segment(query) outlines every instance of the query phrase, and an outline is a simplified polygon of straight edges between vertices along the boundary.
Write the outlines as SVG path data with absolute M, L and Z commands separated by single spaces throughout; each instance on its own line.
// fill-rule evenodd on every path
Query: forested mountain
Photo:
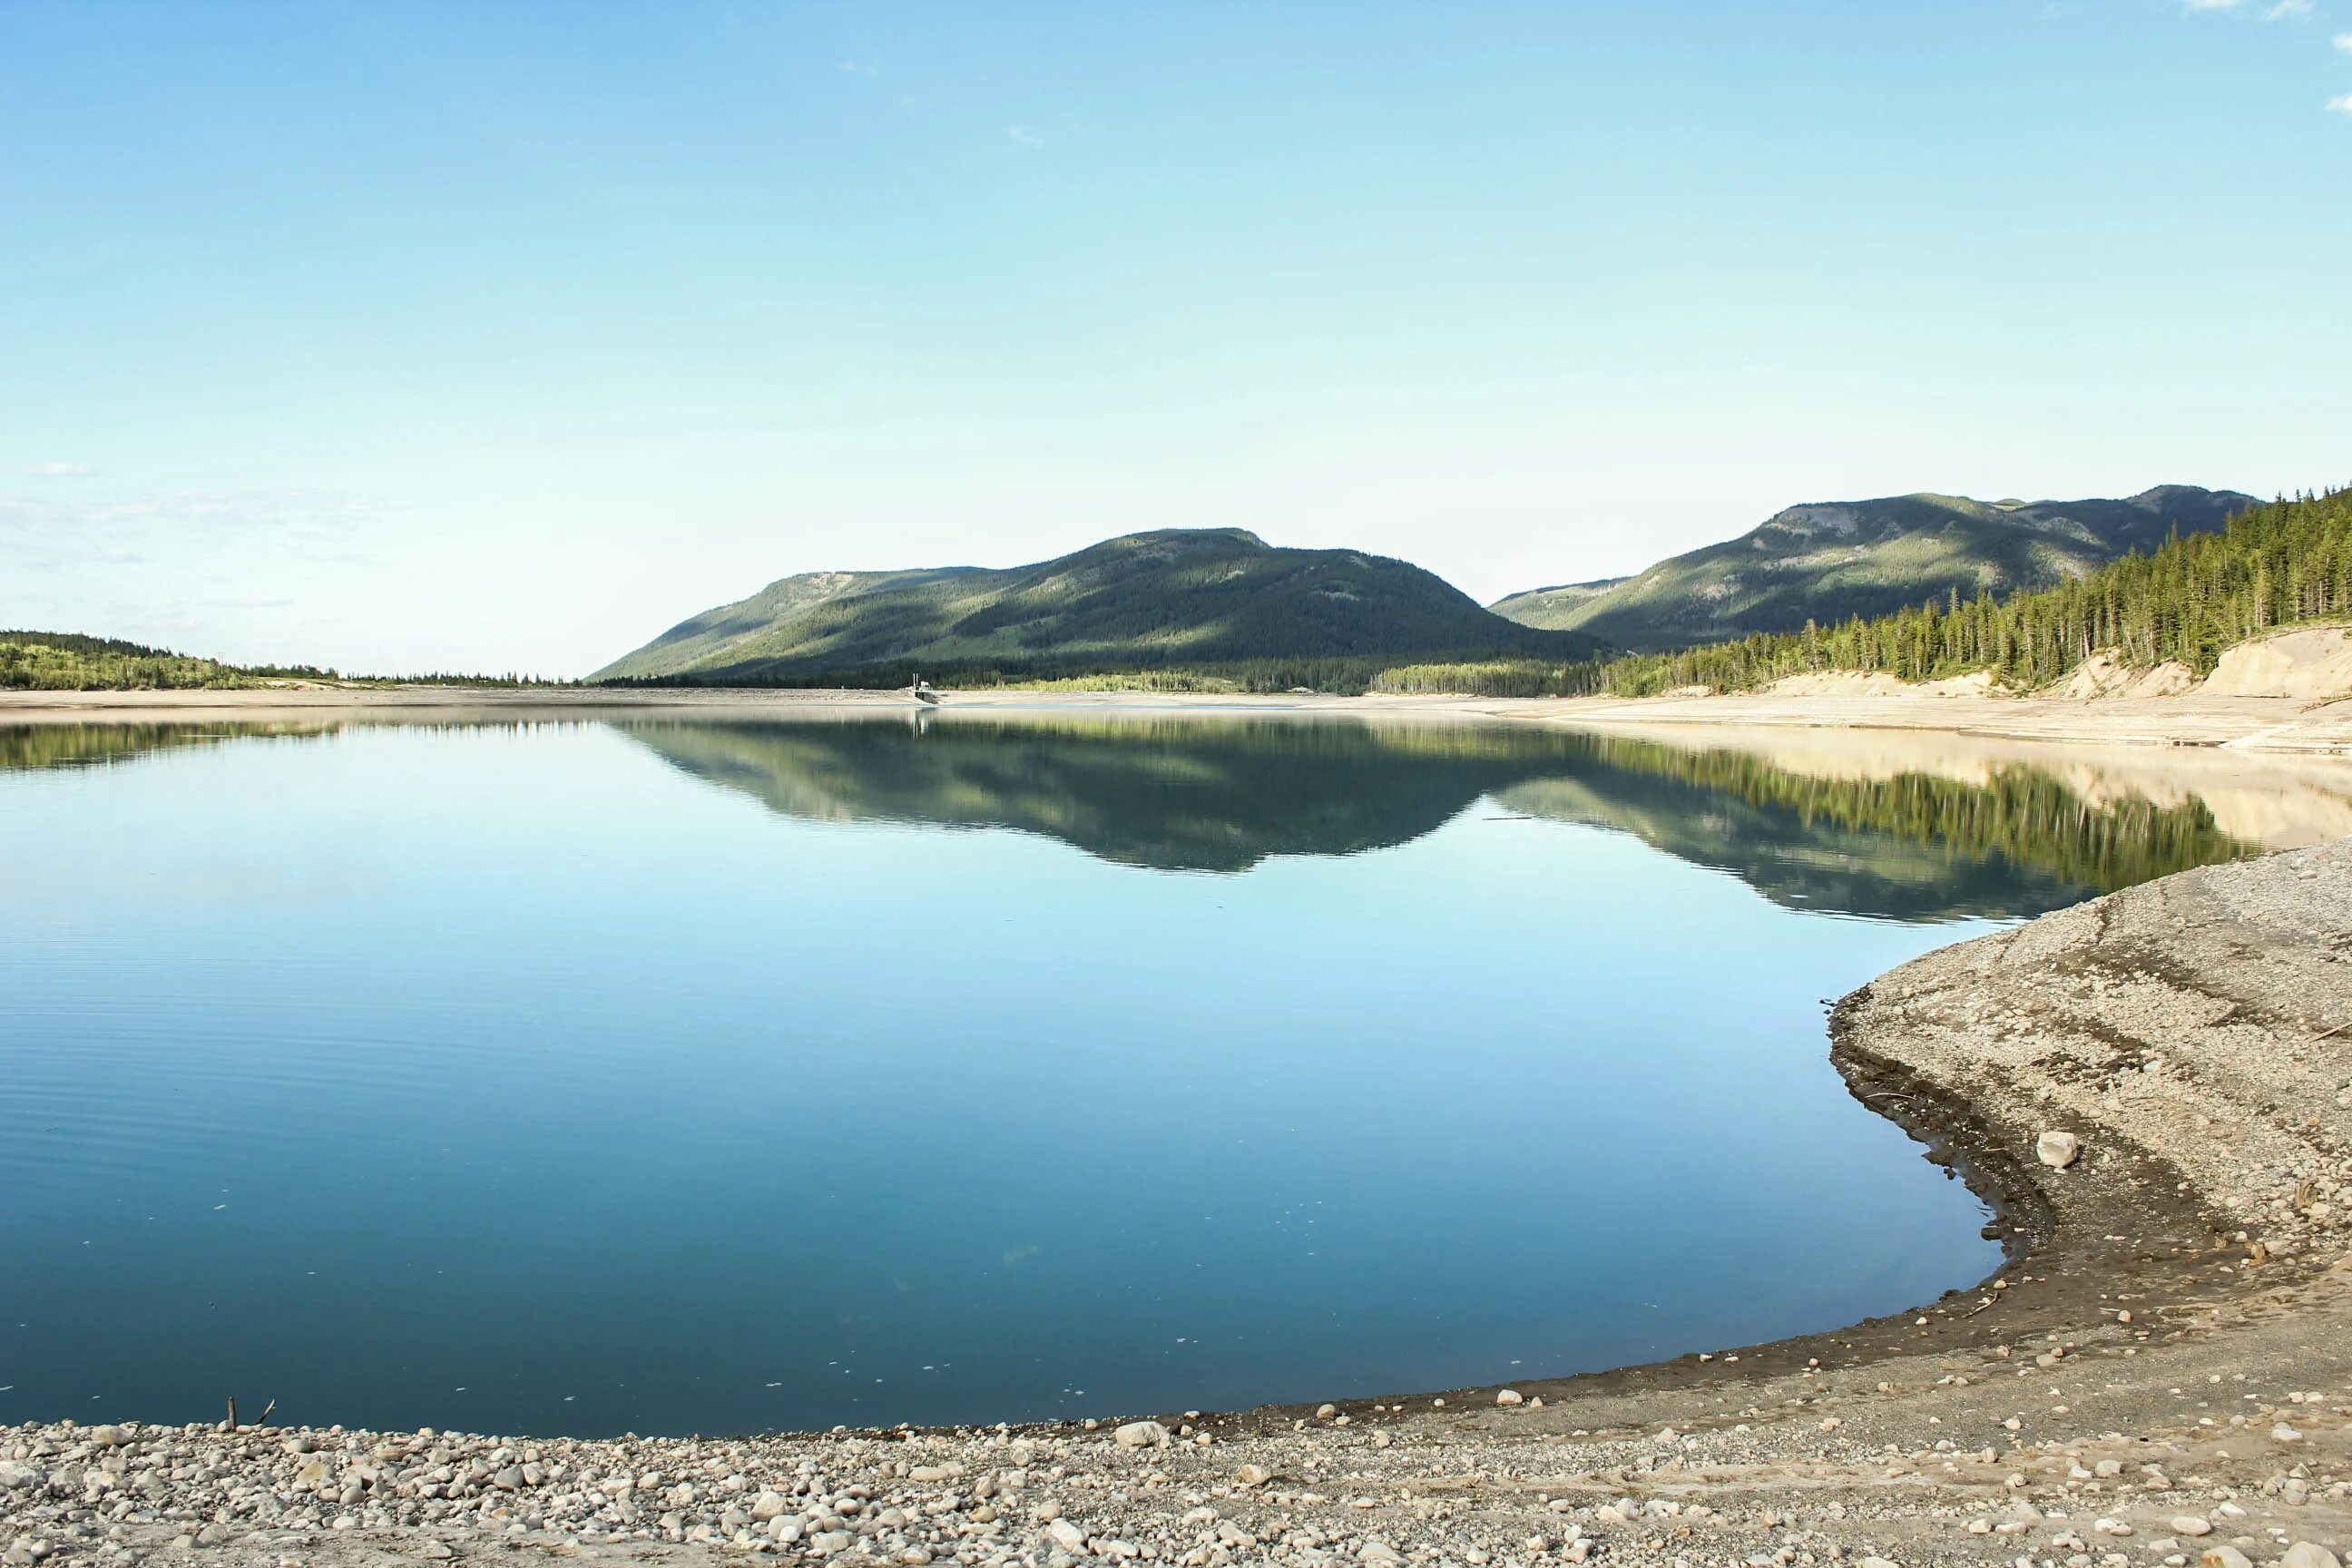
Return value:
M 1655 651 L 1883 614 L 1927 600 L 2043 587 L 2083 575 L 2134 551 L 2151 552 L 2172 535 L 2215 531 L 2232 515 L 2257 504 L 2250 495 L 2164 485 L 2125 500 L 1990 502 L 1929 494 L 1791 507 L 1737 539 L 1669 559 L 1633 577 L 1533 590 L 1496 602 L 1495 612 L 1530 626 L 1582 631 L 1626 649 Z
M 1570 671 L 1562 689 L 1638 696 L 1689 685 L 1746 689 L 1792 674 L 1831 669 L 1885 672 L 1911 681 L 1987 669 L 2013 688 L 2029 689 L 2057 680 L 2096 650 L 2112 649 L 2134 667 L 2177 659 L 2197 676 L 2210 673 L 2227 647 L 2274 627 L 2310 620 L 2352 617 L 2352 490 L 2340 490 L 2256 507 L 2233 518 L 2221 533 L 2193 533 L 2053 588 L 1997 598 L 1987 590 L 1968 600 L 1950 591 L 1940 605 L 1916 605 L 1885 616 L 1611 662 L 1586 675 Z
M 1492 614 L 1433 574 L 1403 562 L 1352 551 L 1275 548 L 1242 529 L 1160 531 L 1117 538 L 1051 561 L 1003 570 L 961 567 L 905 572 L 810 574 L 781 580 L 750 598 L 700 614 L 589 677 L 592 681 L 658 680 L 689 683 L 900 684 L 915 670 L 935 676 L 1021 672 L 1043 676 L 1202 666 L 1253 660 L 1497 655 L 1560 658 L 1588 657 L 1597 647 L 1589 637 L 1528 627 Z

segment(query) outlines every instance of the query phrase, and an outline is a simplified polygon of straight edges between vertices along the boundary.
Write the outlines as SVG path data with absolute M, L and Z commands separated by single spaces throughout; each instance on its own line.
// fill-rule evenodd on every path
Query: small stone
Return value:
M 1057 1544 L 1073 1552 L 1083 1552 L 1086 1544 L 1085 1533 L 1066 1519 L 1057 1518 L 1048 1523 L 1046 1532 Z
M 0 1460 L 0 1490 L 12 1490 L 34 1489 L 44 1485 L 47 1478 L 45 1472 L 30 1465 L 16 1460 Z
M 1247 1463 L 1240 1467 L 1235 1474 L 1236 1480 L 1243 1486 L 1254 1488 L 1266 1485 L 1272 1479 L 1272 1473 L 1255 1463 Z
M 2251 1560 L 2239 1549 L 2225 1542 L 2205 1548 L 2200 1558 L 2200 1568 L 2253 1568 Z
M 2335 1553 L 2318 1543 L 2308 1542 L 2298 1542 L 2288 1548 L 2280 1560 L 2280 1568 L 2340 1568 L 2339 1561 Z
M 1166 1426 L 1156 1421 L 1145 1420 L 1124 1424 L 1117 1427 L 1112 1434 L 1114 1440 L 1121 1447 L 1132 1448 L 1166 1446 L 1171 1440 L 1171 1434 Z
M 2082 1145 L 2080 1138 L 2074 1133 L 2060 1131 L 2049 1131 L 2041 1134 L 2036 1142 L 2036 1157 L 2045 1165 L 2054 1169 L 2064 1169 L 2074 1163 L 2080 1155 Z
M 2292 1443 L 2300 1441 L 2303 1436 L 2300 1431 L 2284 1422 L 2275 1424 L 2271 1433 L 2273 1439 L 2284 1443 Z
M 1523 1396 L 1515 1390 L 1505 1387 L 1496 1394 L 1495 1403 L 1499 1406 L 1517 1406 L 1523 1404 Z
M 1315 1413 L 1316 1419 L 1328 1420 L 1338 1414 L 1336 1405 L 1328 1403 L 1319 1405 Z
M 417 1548 L 416 1554 L 426 1559 L 436 1561 L 446 1561 L 455 1557 L 455 1552 L 446 1542 L 436 1540 L 429 1540 Z
M 2201 1537 L 2210 1533 L 2213 1527 L 2207 1520 L 2193 1516 L 2178 1516 L 2168 1521 L 2168 1527 L 2175 1534 L 2191 1537 Z

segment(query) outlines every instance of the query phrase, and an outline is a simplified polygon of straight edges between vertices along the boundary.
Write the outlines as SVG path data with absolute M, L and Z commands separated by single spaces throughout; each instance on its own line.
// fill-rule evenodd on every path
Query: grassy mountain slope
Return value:
M 1928 494 L 1791 507 L 1738 538 L 1667 560 L 1632 578 L 1538 590 L 1508 596 L 1492 608 L 1529 626 L 1583 631 L 1617 646 L 1650 652 L 1800 628 L 1810 619 L 1822 626 L 1887 614 L 1928 600 L 2042 587 L 2087 574 L 2132 551 L 2150 552 L 2170 535 L 2216 531 L 2233 515 L 2257 504 L 2251 496 L 2189 486 L 2161 486 L 2126 500 L 1989 502 Z
M 1495 613 L 1528 626 L 1550 629 L 1564 629 L 1589 604 L 1633 579 L 1630 577 L 1613 577 L 1570 584 L 1549 585 L 1507 595 L 1487 607 Z
M 1351 551 L 1276 549 L 1242 529 L 1163 531 L 1117 538 L 1054 560 L 1004 570 L 954 568 L 898 573 L 825 573 L 782 579 L 751 598 L 700 614 L 591 676 L 590 680 L 775 681 L 865 678 L 903 681 L 911 670 L 949 675 L 960 670 L 1108 671 L 1267 658 L 1504 654 L 1568 658 L 1591 653 L 1591 639 L 1527 627 L 1492 614 L 1432 574 L 1406 563 Z
M 891 572 L 812 572 L 781 579 L 745 599 L 710 609 L 674 626 L 654 641 L 595 672 L 591 680 L 659 678 L 705 667 L 724 667 L 740 661 L 736 652 L 757 643 L 767 634 L 822 607 L 884 588 L 916 590 L 980 572 L 977 568 L 950 567 Z

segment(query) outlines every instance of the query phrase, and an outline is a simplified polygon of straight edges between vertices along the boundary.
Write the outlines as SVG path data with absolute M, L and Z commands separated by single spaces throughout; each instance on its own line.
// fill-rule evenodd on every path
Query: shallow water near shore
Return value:
M 1751 754 L 1515 726 L 1174 715 L 1094 718 L 979 717 L 335 726 L 117 725 L 0 731 L 0 1421 L 215 1418 L 227 1395 L 294 1422 L 592 1434 L 1027 1419 L 1380 1394 L 1576 1372 L 1820 1329 L 1930 1300 L 1997 1265 L 1981 1205 L 1849 1094 L 1825 1057 L 1822 1003 L 1928 949 L 2133 881 L 2248 851 L 2197 796 L 2087 788 L 2055 766 L 1811 776 Z

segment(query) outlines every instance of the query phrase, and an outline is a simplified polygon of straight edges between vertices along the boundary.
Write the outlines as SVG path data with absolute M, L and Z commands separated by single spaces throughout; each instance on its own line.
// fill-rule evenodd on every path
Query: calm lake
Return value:
M 1918 952 L 2108 889 L 2250 849 L 2195 793 L 2132 794 L 2029 764 L 1788 768 L 1758 754 L 1515 727 L 1174 714 L 1121 718 L 955 713 L 797 721 L 0 728 L 0 1419 L 216 1419 L 228 1395 L 282 1422 L 600 1435 L 999 1420 L 1368 1396 L 1591 1369 L 1810 1331 L 1929 1300 L 1997 1266 L 1979 1203 L 1850 1095 L 1826 1058 L 1823 1003 Z

